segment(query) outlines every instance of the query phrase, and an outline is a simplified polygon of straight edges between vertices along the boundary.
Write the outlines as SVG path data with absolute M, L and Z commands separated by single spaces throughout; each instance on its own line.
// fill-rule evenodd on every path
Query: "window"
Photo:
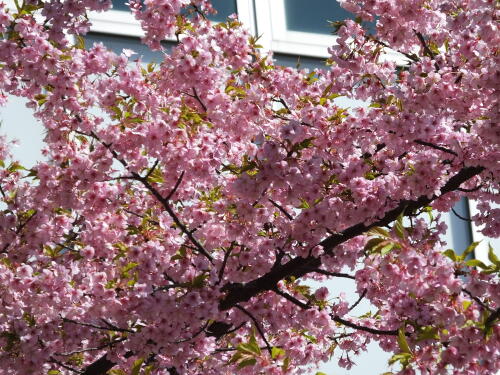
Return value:
M 138 21 L 134 17 L 126 4 L 129 0 L 113 0 L 113 10 L 104 13 L 92 12 L 89 18 L 92 23 L 91 32 L 102 33 L 140 37 L 145 36 Z M 250 25 L 252 33 L 254 24 L 253 11 L 253 6 L 249 0 L 213 0 L 212 4 L 219 13 L 209 18 L 216 22 L 224 21 L 230 14 L 237 13 L 240 18 L 246 25 Z

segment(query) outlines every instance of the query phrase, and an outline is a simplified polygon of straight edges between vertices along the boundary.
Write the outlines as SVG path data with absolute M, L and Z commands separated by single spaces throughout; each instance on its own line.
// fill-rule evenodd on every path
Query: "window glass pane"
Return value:
M 468 220 L 470 220 L 469 206 L 467 198 L 463 198 L 458 202 L 457 202 L 453 208 L 453 211 L 449 213 L 450 217 L 451 230 L 452 234 L 452 248 L 459 254 L 463 253 L 468 246 L 472 243 L 472 233 L 470 224 Z M 473 256 L 471 254 L 470 258 Z
M 232 14 L 237 12 L 236 4 L 236 0 L 212 0 L 212 6 L 219 12 L 215 16 L 211 16 L 210 19 L 218 22 L 225 21 L 228 16 Z M 113 10 L 123 10 L 128 11 L 129 9 L 125 3 L 128 3 L 128 0 L 113 0 Z
M 298 67 L 302 69 L 306 68 L 312 71 L 317 68 L 325 68 L 325 61 L 324 59 L 309 57 L 305 57 L 294 55 L 284 54 L 280 53 L 276 53 L 273 55 L 275 62 L 275 64 L 290 67 Z
M 143 62 L 147 63 L 152 62 L 161 62 L 163 59 L 163 53 L 160 51 L 152 51 L 145 45 L 141 43 L 139 38 L 130 37 L 95 33 L 88 33 L 85 37 L 86 48 L 90 48 L 94 43 L 101 42 L 108 48 L 118 54 L 120 54 L 124 48 L 133 50 L 136 54 L 131 57 L 131 61 L 141 56 Z M 162 42 L 163 48 L 164 46 L 168 51 L 175 43 L 171 42 Z
M 294 31 L 307 32 L 312 33 L 331 34 L 333 29 L 330 25 L 328 21 L 337 21 L 349 18 L 353 19 L 355 15 L 343 9 L 340 5 L 337 0 L 284 0 L 285 6 L 286 19 L 287 29 Z M 368 28 L 371 33 L 374 29 L 374 24 L 370 23 Z

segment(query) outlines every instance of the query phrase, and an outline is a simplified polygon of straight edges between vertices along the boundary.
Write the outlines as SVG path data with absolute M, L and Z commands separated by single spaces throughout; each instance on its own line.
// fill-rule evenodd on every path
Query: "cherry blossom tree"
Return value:
M 207 0 L 130 0 L 130 8 L 145 32 L 143 42 L 153 49 L 162 49 L 161 40 L 176 36 L 179 41 L 159 64 L 142 64 L 130 50 L 117 55 L 98 43 L 86 49 L 83 37 L 90 27 L 87 11 L 107 11 L 112 5 L 110 0 L 24 0 L 13 7 L 0 4 L 0 101 L 6 106 L 8 95 L 23 97 L 46 129 L 44 160 L 29 169 L 12 159 L 5 137 L 0 139 L 0 374 L 159 374 L 306 374 L 336 353 L 341 367 L 350 368 L 371 341 L 392 354 L 389 374 L 495 374 L 500 366 L 500 263 L 491 248 L 489 265 L 467 257 L 477 244 L 472 244 L 463 255 L 445 247 L 442 236 L 447 229 L 440 216 L 464 196 L 478 201 L 479 213 L 472 219 L 488 237 L 500 236 L 499 183 L 500 138 L 498 94 L 500 57 L 499 8 L 495 0 L 343 0 L 342 5 L 358 17 L 335 25 L 338 37 L 324 69 L 311 72 L 277 66 L 236 18 L 214 25 L 205 16 L 213 11 Z M 340 291 L 311 285 L 346 277 L 358 288 L 359 300 L 351 305 Z M 340 96 L 366 101 L 370 106 L 353 110 L 339 107 L 335 99 Z M 372 304 L 372 311 L 355 315 L 353 310 L 363 298 Z M 376 19 L 376 35 L 367 34 L 359 24 Z

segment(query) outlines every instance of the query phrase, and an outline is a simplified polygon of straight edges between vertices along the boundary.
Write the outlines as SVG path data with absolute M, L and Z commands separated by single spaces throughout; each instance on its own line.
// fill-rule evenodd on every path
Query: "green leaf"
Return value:
M 403 225 L 403 211 L 398 217 L 394 225 L 394 228 L 393 228 L 396 234 L 400 239 L 404 239 L 406 234 L 405 229 Z
M 49 370 L 47 374 L 48 375 L 56 375 L 60 374 L 60 371 L 55 369 L 51 370 Z
M 309 209 L 310 207 L 309 203 L 304 199 L 303 198 L 299 198 L 301 203 L 298 208 L 305 209 Z
M 238 369 L 242 369 L 242 368 L 250 366 L 254 366 L 257 362 L 258 361 L 254 358 L 247 358 L 249 359 L 245 359 L 238 363 Z
M 489 267 L 487 266 L 481 261 L 477 259 L 474 259 L 467 261 L 465 264 L 470 267 L 478 267 L 484 269 L 488 269 Z
M 147 179 L 150 182 L 159 184 L 164 182 L 164 178 L 162 174 L 161 169 L 157 166 L 149 175 Z
M 494 252 L 494 250 L 490 243 L 489 245 L 488 258 L 496 267 L 500 266 L 500 260 L 496 255 Z
M 374 227 L 367 232 L 368 235 L 378 237 L 390 238 L 389 232 L 383 228 L 379 227 Z
M 417 337 L 417 341 L 431 339 L 439 339 L 438 330 L 436 327 L 430 326 L 424 326 L 420 328 L 419 333 Z
M 400 349 L 402 353 L 407 353 L 411 354 L 412 353 L 410 348 L 406 339 L 405 330 L 404 326 L 403 326 L 399 328 L 398 333 L 398 342 Z
M 271 351 L 271 355 L 272 359 L 276 359 L 280 357 L 285 356 L 286 353 L 285 350 L 277 347 L 272 347 Z
M 286 357 L 283 362 L 282 368 L 283 372 L 284 372 L 288 371 L 290 363 L 290 358 L 288 357 Z
M 316 374 L 314 375 L 328 375 L 326 373 L 322 372 L 316 372 Z
M 457 256 L 453 250 L 452 249 L 448 249 L 442 253 L 449 258 L 454 261 L 457 261 Z
M 472 302 L 473 301 L 468 300 L 464 300 L 462 303 L 463 310 L 465 311 L 471 306 Z
M 205 281 L 208 277 L 208 274 L 203 273 L 195 277 L 191 283 L 191 286 L 194 288 L 201 288 L 205 285 Z
M 141 359 L 136 360 L 133 365 L 131 369 L 131 374 L 129 375 L 139 375 L 142 365 L 144 361 L 145 360 L 141 358 Z
M 85 50 L 85 40 L 83 36 L 79 35 L 77 35 L 76 38 L 76 43 L 74 44 L 74 48 L 83 50 L 84 48 Z
M 389 360 L 389 365 L 391 365 L 397 362 L 400 362 L 403 366 L 407 365 L 412 356 L 410 353 L 400 353 L 393 355 Z
M 473 252 L 478 245 L 479 245 L 480 241 L 476 242 L 474 242 L 469 246 L 467 248 L 463 253 L 461 256 L 461 260 L 464 260 L 469 254 Z
M 367 242 L 364 248 L 365 251 L 372 252 L 375 250 L 373 249 L 382 243 L 386 241 L 383 238 L 375 237 L 377 238 L 372 238 L 369 240 Z
M 121 369 L 112 369 L 107 372 L 107 375 L 127 375 L 126 372 Z

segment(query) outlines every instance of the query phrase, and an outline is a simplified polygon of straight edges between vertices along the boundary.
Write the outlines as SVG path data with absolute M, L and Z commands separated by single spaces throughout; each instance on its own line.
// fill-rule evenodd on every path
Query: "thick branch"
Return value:
M 220 302 L 219 306 L 221 310 L 227 310 L 241 302 L 245 302 L 262 292 L 269 291 L 275 289 L 278 282 L 283 279 L 290 277 L 299 278 L 311 272 L 316 272 L 322 264 L 322 260 L 313 256 L 309 256 L 305 258 L 297 257 L 284 264 L 274 267 L 271 271 L 256 279 L 245 284 L 239 283 L 232 283 L 226 284 L 223 288 L 227 293 L 225 298 Z M 339 233 L 334 234 L 323 240 L 320 244 L 323 247 L 325 254 L 332 255 L 335 247 L 357 236 L 361 235 L 373 227 L 381 226 L 385 226 L 396 220 L 399 215 L 404 212 L 412 212 L 428 205 L 439 197 L 435 195 L 429 197 L 425 194 L 414 200 L 406 200 L 400 201 L 397 207 L 389 211 L 380 219 L 370 224 L 366 224 L 360 223 L 352 226 Z M 440 196 L 458 189 L 462 183 L 477 175 L 483 171 L 484 167 L 465 167 L 459 172 L 448 180 L 448 181 L 440 190 Z

